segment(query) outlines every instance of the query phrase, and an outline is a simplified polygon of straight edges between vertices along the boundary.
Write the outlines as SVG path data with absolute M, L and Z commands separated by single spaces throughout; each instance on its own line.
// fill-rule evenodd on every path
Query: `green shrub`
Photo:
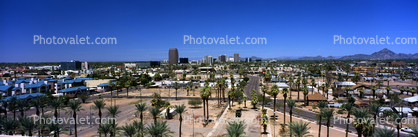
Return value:
M 191 105 L 196 108 L 197 106 L 202 104 L 202 100 L 199 98 L 195 98 L 190 100 L 189 99 L 188 104 Z
M 315 105 L 311 107 L 313 108 L 311 109 L 317 109 L 317 106 Z
M 337 111 L 338 114 L 344 114 L 344 111 L 340 109 L 340 110 Z
M 81 99 L 84 104 L 85 102 L 89 97 L 90 99 L 90 96 L 88 95 L 82 95 L 78 98 Z

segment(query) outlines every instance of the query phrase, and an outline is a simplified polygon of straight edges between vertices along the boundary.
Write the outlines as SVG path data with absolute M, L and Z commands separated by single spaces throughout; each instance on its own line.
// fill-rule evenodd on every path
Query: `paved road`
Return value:
M 251 100 L 251 92 L 252 90 L 256 90 L 257 92 L 257 94 L 261 94 L 259 83 L 260 81 L 259 82 L 259 77 L 257 76 L 249 76 L 250 79 L 247 85 L 244 89 L 244 92 L 245 94 L 248 98 L 248 100 Z

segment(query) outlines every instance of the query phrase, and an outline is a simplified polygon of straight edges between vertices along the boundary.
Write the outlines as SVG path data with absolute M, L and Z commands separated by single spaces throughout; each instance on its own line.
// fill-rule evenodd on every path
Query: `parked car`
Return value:
M 408 133 L 412 133 L 412 129 L 408 128 L 401 128 L 401 131 L 408 132 Z

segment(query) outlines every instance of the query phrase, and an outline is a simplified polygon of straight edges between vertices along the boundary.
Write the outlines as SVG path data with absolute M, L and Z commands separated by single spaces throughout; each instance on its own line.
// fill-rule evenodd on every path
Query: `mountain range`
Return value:
M 418 53 L 412 54 L 398 53 L 398 54 L 386 48 L 383 49 L 377 52 L 375 52 L 369 55 L 365 54 L 361 54 L 349 55 L 343 56 L 339 58 L 332 56 L 325 57 L 319 56 L 308 56 L 295 58 L 287 57 L 268 58 L 264 59 L 263 58 L 254 56 L 250 57 L 252 60 L 260 59 L 265 60 L 272 60 L 270 59 L 279 60 L 338 60 L 378 60 L 397 59 L 418 59 Z M 242 60 L 246 58 L 241 58 Z

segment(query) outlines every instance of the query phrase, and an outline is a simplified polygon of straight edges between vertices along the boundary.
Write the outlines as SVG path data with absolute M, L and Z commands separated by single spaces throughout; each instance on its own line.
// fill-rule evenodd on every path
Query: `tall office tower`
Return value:
M 213 57 L 211 56 L 207 56 L 206 54 L 205 59 L 205 63 L 207 63 L 212 64 L 213 62 Z
M 234 53 L 234 62 L 239 62 L 239 53 Z
M 178 64 L 179 55 L 178 52 L 177 48 L 170 48 L 169 51 L 169 64 Z
M 226 62 L 227 57 L 225 56 L 227 55 L 219 55 L 217 60 L 219 61 L 217 62 Z

